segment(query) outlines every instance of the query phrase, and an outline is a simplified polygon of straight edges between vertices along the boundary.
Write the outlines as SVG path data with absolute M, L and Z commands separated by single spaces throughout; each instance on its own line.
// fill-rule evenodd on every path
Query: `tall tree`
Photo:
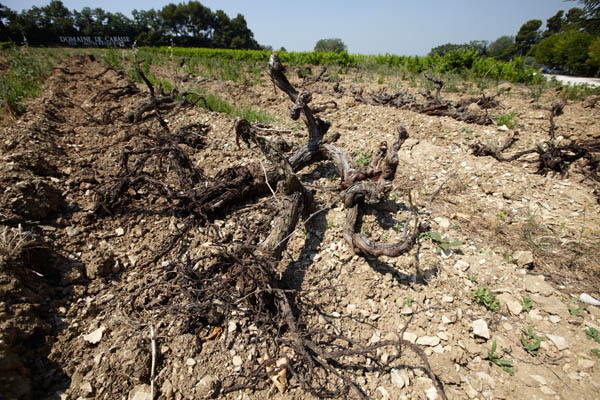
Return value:
M 516 51 L 515 46 L 515 42 L 514 37 L 510 36 L 502 36 L 497 39 L 489 44 L 487 48 L 487 55 L 496 59 L 505 61 L 509 61 L 512 57 Z
M 540 38 L 539 30 L 542 25 L 542 20 L 530 20 L 523 24 L 520 29 L 515 38 L 516 49 L 518 55 L 523 56 L 527 55 L 532 46 L 539 42 Z
M 545 38 L 549 36 L 557 33 L 560 31 L 563 24 L 563 20 L 564 10 L 560 10 L 553 16 L 546 20 L 546 30 L 543 32 L 542 37 Z
M 348 49 L 342 40 L 338 38 L 332 38 L 330 39 L 322 39 L 317 42 L 315 46 L 314 51 L 319 52 L 333 52 L 340 53 Z

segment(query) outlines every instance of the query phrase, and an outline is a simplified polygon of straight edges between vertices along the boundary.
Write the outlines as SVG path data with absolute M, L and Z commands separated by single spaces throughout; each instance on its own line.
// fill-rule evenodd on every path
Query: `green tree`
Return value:
M 521 26 L 521 27 L 515 38 L 516 51 L 518 55 L 523 56 L 527 55 L 532 46 L 539 42 L 540 37 L 539 30 L 542 25 L 542 20 L 530 20 Z
M 545 38 L 549 36 L 557 33 L 560 31 L 563 24 L 563 20 L 564 10 L 560 10 L 553 16 L 546 20 L 546 30 L 542 33 L 542 38 Z
M 590 44 L 588 50 L 588 58 L 587 62 L 591 67 L 596 69 L 595 77 L 600 76 L 600 37 L 596 37 Z
M 515 42 L 514 37 L 510 36 L 502 36 L 497 39 L 489 44 L 487 48 L 487 55 L 496 59 L 505 61 L 509 61 L 512 57 L 516 51 L 515 46 Z
M 333 52 L 340 53 L 348 49 L 342 40 L 338 38 L 332 38 L 330 39 L 322 39 L 317 42 L 315 46 L 314 51 L 319 52 Z

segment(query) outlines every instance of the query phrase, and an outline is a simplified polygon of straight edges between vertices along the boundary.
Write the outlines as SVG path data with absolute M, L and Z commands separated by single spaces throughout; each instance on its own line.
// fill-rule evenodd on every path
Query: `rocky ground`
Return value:
M 401 150 L 391 199 L 404 205 L 407 189 L 432 232 L 405 256 L 373 258 L 355 255 L 342 236 L 345 214 L 335 166 L 327 161 L 300 172 L 302 183 L 315 191 L 316 210 L 327 206 L 292 237 L 277 270 L 289 286 L 321 305 L 320 312 L 306 316 L 306 325 L 341 334 L 365 345 L 402 338 L 423 349 L 448 398 L 596 399 L 600 390 L 599 357 L 600 307 L 578 301 L 583 293 L 600 300 L 600 209 L 597 183 L 582 171 L 582 162 L 573 163 L 567 176 L 535 174 L 535 166 L 525 162 L 501 163 L 490 157 L 473 157 L 469 145 L 477 141 L 494 143 L 512 130 L 494 125 L 483 126 L 357 101 L 350 89 L 362 88 L 364 94 L 401 88 L 417 95 L 420 89 L 392 77 L 381 83 L 367 74 L 355 73 L 308 83 L 289 71 L 292 83 L 313 92 L 313 105 L 336 103 L 319 115 L 341 134 L 337 144 L 358 160 L 384 140 L 392 141 L 400 122 L 410 133 Z M 171 253 L 145 266 L 184 225 L 184 218 L 169 211 L 169 203 L 154 193 L 130 193 L 131 207 L 111 214 L 97 209 L 97 190 L 118 171 L 121 151 L 138 146 L 131 133 L 161 129 L 155 119 L 133 126 L 126 117 L 149 97 L 145 85 L 127 89 L 128 78 L 83 55 L 66 61 L 48 78 L 43 95 L 29 103 L 27 113 L 3 130 L 0 165 L 0 386 L 8 388 L 0 398 L 97 399 L 150 399 L 150 379 L 153 361 L 150 325 L 156 330 L 155 399 L 232 398 L 310 399 L 291 377 L 284 393 L 268 389 L 217 394 L 230 377 L 251 373 L 266 355 L 252 345 L 260 333 L 246 315 L 228 321 L 221 335 L 193 330 L 193 322 L 177 313 L 178 288 L 164 286 L 164 276 L 179 254 L 189 258 L 219 249 L 219 240 L 245 241 L 245 229 L 270 224 L 275 200 L 270 196 L 249 200 L 209 226 L 194 227 Z M 164 66 L 153 70 L 156 74 L 173 80 L 178 87 L 202 86 L 235 104 L 268 110 L 282 139 L 296 148 L 307 142 L 305 129 L 289 119 L 290 101 L 263 76 L 263 84 L 247 86 L 221 81 L 207 81 Z M 400 357 L 387 366 L 398 350 L 381 346 L 376 355 L 386 367 L 347 372 L 372 399 L 440 398 L 420 358 L 405 348 Z M 262 157 L 246 147 L 238 148 L 233 132 L 234 117 L 196 107 L 167 111 L 163 117 L 172 128 L 195 122 L 209 125 L 208 150 L 186 149 L 195 165 L 211 176 L 226 167 L 247 164 Z M 513 149 L 525 150 L 548 138 L 549 107 L 559 94 L 551 89 L 534 101 L 526 88 L 504 84 L 486 91 L 497 96 L 499 106 L 487 111 L 493 118 L 514 112 L 520 137 Z M 569 102 L 556 121 L 557 141 L 600 139 L 600 110 L 592 98 L 584 102 Z M 405 207 L 394 213 L 373 212 L 364 216 L 361 231 L 382 242 L 397 241 L 408 214 Z M 455 101 L 470 93 L 442 93 L 442 97 Z M 336 83 L 346 89 L 342 94 L 333 90 Z M 472 103 L 470 111 L 486 113 Z

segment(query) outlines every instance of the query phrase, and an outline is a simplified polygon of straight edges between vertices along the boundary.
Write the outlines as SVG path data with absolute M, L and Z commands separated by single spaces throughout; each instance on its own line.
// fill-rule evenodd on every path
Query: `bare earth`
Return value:
M 600 392 L 600 360 L 591 350 L 600 347 L 584 330 L 600 329 L 600 307 L 575 302 L 583 292 L 600 300 L 600 209 L 597 182 L 581 173 L 581 163 L 572 164 L 568 176 L 536 175 L 534 166 L 523 162 L 501 163 L 490 157 L 474 157 L 469 147 L 474 141 L 495 142 L 507 134 L 494 125 L 483 126 L 358 102 L 348 88 L 353 86 L 371 94 L 390 84 L 417 93 L 406 80 L 376 84 L 376 76 L 341 75 L 344 94 L 333 92 L 334 82 L 323 80 L 306 86 L 313 94 L 313 106 L 333 100 L 337 106 L 320 113 L 341 136 L 337 143 L 348 153 L 375 151 L 382 140 L 393 141 L 398 123 L 405 125 L 410 137 L 398 152 L 400 161 L 393 190 L 401 204 L 410 188 L 416 206 L 435 232 L 463 244 L 444 256 L 432 240 L 421 239 L 418 265 L 426 280 L 417 279 L 416 248 L 398 258 L 356 256 L 342 237 L 345 214 L 335 166 L 327 161 L 300 172 L 302 182 L 315 191 L 316 208 L 332 205 L 293 236 L 277 269 L 291 286 L 320 302 L 322 315 L 307 316 L 309 326 L 338 331 L 364 345 L 401 336 L 423 348 L 449 399 L 597 399 Z M 157 327 L 156 399 L 200 399 L 209 394 L 208 381 L 226 383 L 229 377 L 252 372 L 265 356 L 251 344 L 258 333 L 247 319 L 228 321 L 225 334 L 210 340 L 176 310 L 177 293 L 162 285 L 178 250 L 143 268 L 180 228 L 184 219 L 169 212 L 169 204 L 153 193 L 131 193 L 136 203 L 123 212 L 99 214 L 95 189 L 117 172 L 120 152 L 139 145 L 129 134 L 135 130 L 157 131 L 160 127 L 154 118 L 133 127 L 125 116 L 147 98 L 147 88 L 139 84 L 137 94 L 107 95 L 106 89 L 126 86 L 127 78 L 86 57 L 68 59 L 48 78 L 43 95 L 29 103 L 28 112 L 3 131 L 0 147 L 0 215 L 5 235 L 17 234 L 19 223 L 35 242 L 20 253 L 0 260 L 0 376 L 1 398 L 30 399 L 133 399 L 147 399 L 151 370 L 150 323 Z M 227 167 L 262 158 L 245 146 L 237 148 L 233 131 L 234 118 L 195 107 L 165 112 L 164 117 L 172 128 L 199 121 L 209 125 L 208 149 L 185 148 L 194 163 L 210 176 Z M 406 350 L 389 368 L 346 371 L 370 397 L 381 399 L 440 398 L 417 356 Z M 198 83 L 234 103 L 264 109 L 275 116 L 274 127 L 291 131 L 280 136 L 295 148 L 306 142 L 306 129 L 289 119 L 290 100 L 263 75 L 263 83 L 253 87 L 215 80 Z M 547 90 L 536 106 L 525 88 L 505 85 L 487 91 L 498 95 L 499 107 L 488 110 L 492 117 L 515 112 L 520 134 L 515 150 L 528 149 L 547 137 L 549 107 L 558 94 Z M 569 102 L 555 122 L 558 141 L 600 139 L 600 107 L 589 102 Z M 244 229 L 271 222 L 273 198 L 254 199 L 213 222 L 230 242 L 247 240 Z M 379 241 L 396 241 L 407 211 L 373 213 L 363 217 L 363 230 Z M 199 226 L 190 231 L 181 246 L 193 258 L 219 248 L 214 230 Z M 291 378 L 286 392 L 268 395 L 269 383 L 260 391 L 243 390 L 220 397 L 231 399 L 312 399 Z M 496 313 L 477 303 L 471 294 L 484 285 L 500 299 Z M 521 330 L 531 327 L 544 339 L 536 356 L 524 351 Z M 193 85 L 200 79 L 163 67 L 152 71 L 173 80 L 178 86 Z M 494 340 L 498 357 L 514 361 L 514 376 L 487 360 Z M 385 364 L 395 349 L 383 347 L 376 354 Z M 456 100 L 468 95 L 442 92 L 442 97 Z M 288 75 L 295 86 L 303 82 L 290 69 Z M 533 301 L 530 311 L 523 310 L 522 298 Z M 347 398 L 358 398 L 352 390 Z

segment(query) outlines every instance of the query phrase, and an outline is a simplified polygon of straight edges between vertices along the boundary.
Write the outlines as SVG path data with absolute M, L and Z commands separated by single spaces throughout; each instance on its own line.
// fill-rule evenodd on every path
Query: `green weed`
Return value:
M 596 328 L 590 327 L 584 330 L 588 339 L 593 340 L 597 343 L 600 343 L 599 331 Z
M 488 358 L 489 362 L 498 366 L 511 375 L 514 375 L 514 371 L 513 367 L 515 361 L 502 359 L 496 352 L 497 345 L 496 344 L 496 340 L 493 340 L 491 349 L 488 352 Z
M 355 155 L 356 157 L 355 164 L 359 167 L 365 167 L 369 165 L 371 161 L 371 158 L 373 153 L 371 152 L 360 149 L 358 150 L 357 150 Z
M 513 112 L 506 114 L 502 114 L 498 117 L 497 121 L 497 125 L 500 126 L 505 125 L 508 129 L 513 129 L 518 125 L 518 121 L 514 112 Z
M 524 311 L 529 312 L 533 307 L 533 302 L 530 298 L 526 297 L 522 297 L 522 306 Z
M 471 293 L 471 295 L 475 300 L 478 303 L 484 306 L 489 310 L 494 312 L 498 311 L 499 307 L 499 303 L 495 295 L 485 286 L 481 286 L 478 290 Z
M 521 343 L 524 349 L 530 354 L 535 356 L 538 352 L 542 341 L 545 340 L 543 336 L 538 336 L 533 328 L 529 325 L 528 329 L 522 328 L 521 337 Z

